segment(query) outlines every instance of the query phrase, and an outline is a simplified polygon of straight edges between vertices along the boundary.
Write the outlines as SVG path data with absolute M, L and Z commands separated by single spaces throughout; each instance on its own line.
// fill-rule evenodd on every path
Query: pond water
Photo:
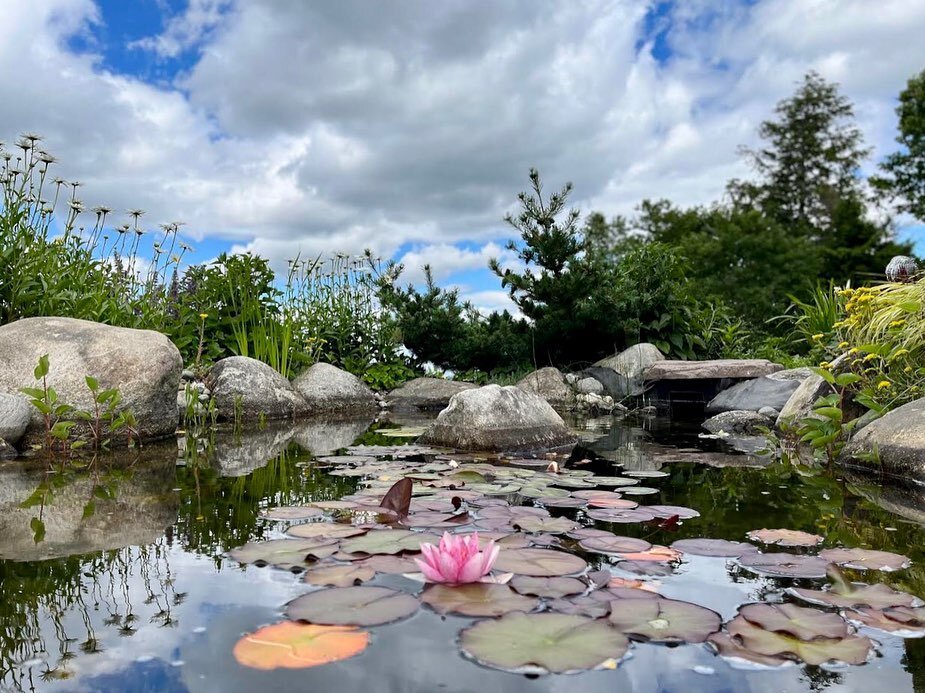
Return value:
M 436 613 L 424 605 L 409 617 L 390 624 L 362 628 L 370 634 L 368 648 L 352 658 L 312 668 L 261 670 L 240 665 L 232 653 L 242 636 L 283 620 L 286 603 L 315 589 L 291 571 L 237 563 L 228 552 L 247 543 L 283 537 L 290 523 L 261 518 L 266 509 L 337 499 L 363 488 L 364 477 L 331 475 L 351 465 L 318 466 L 315 459 L 354 444 L 392 446 L 413 440 L 387 436 L 389 425 L 359 422 L 217 436 L 211 445 L 192 445 L 178 455 L 174 444 L 150 446 L 83 470 L 69 468 L 50 475 L 38 462 L 3 464 L 0 476 L 0 690 L 109 691 L 502 691 L 685 691 L 925 690 L 925 640 L 860 629 L 875 641 L 875 651 L 863 666 L 795 665 L 761 671 L 721 657 L 703 643 L 664 645 L 634 641 L 618 664 L 582 673 L 533 676 L 483 666 L 460 652 L 457 637 L 474 619 Z M 592 461 L 571 468 L 606 476 L 662 471 L 667 475 L 643 477 L 640 484 L 657 490 L 649 495 L 626 495 L 641 504 L 685 506 L 701 513 L 697 518 L 614 524 L 591 520 L 586 509 L 548 508 L 552 515 L 663 546 L 695 536 L 746 542 L 748 531 L 764 528 L 801 530 L 825 537 L 820 547 L 789 549 L 760 546 L 766 552 L 818 553 L 818 549 L 845 546 L 897 552 L 911 558 L 911 567 L 893 572 L 847 570 L 849 577 L 925 596 L 925 513 L 915 490 L 884 486 L 879 480 L 730 453 L 719 442 L 699 440 L 696 428 L 664 420 L 616 421 L 573 421 L 585 450 L 571 462 Z M 581 555 L 593 569 L 608 568 L 614 576 L 642 580 L 662 595 L 713 609 L 727 622 L 744 602 L 801 603 L 783 590 L 791 586 L 821 589 L 826 578 L 784 579 L 754 574 L 730 558 L 684 554 L 679 561 L 636 567 L 659 575 L 639 575 L 622 570 L 614 556 L 584 551 L 562 535 L 559 548 Z M 400 574 L 379 574 L 369 583 L 418 594 L 423 584 Z M 513 496 L 508 500 L 533 505 L 535 500 Z

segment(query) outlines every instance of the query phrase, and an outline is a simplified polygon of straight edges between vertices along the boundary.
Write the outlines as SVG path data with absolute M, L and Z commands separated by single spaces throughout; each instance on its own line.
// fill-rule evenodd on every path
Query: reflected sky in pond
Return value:
M 242 667 L 232 657 L 232 647 L 243 634 L 280 620 L 284 604 L 311 589 L 289 572 L 240 565 L 223 557 L 225 552 L 250 540 L 280 536 L 280 525 L 259 518 L 261 508 L 341 497 L 356 490 L 357 479 L 330 476 L 310 465 L 313 454 L 326 454 L 354 442 L 395 445 L 362 422 L 225 437 L 179 458 L 175 446 L 153 446 L 85 472 L 48 475 L 43 465 L 10 463 L 0 468 L 0 690 L 105 691 L 235 691 L 272 690 L 548 692 L 573 691 L 853 691 L 876 688 L 902 691 L 925 687 L 925 642 L 877 635 L 878 656 L 865 666 L 833 670 L 797 666 L 762 672 L 736 669 L 701 645 L 672 647 L 636 644 L 617 669 L 535 679 L 478 666 L 460 654 L 454 641 L 471 619 L 438 616 L 423 608 L 405 622 L 373 628 L 371 646 L 356 658 L 307 670 L 263 672 Z M 925 531 L 915 520 L 922 504 L 919 494 L 848 474 L 828 474 L 784 464 L 768 464 L 724 451 L 716 443 L 699 441 L 695 430 L 652 420 L 614 427 L 608 421 L 580 422 L 583 445 L 603 459 L 594 465 L 596 473 L 613 474 L 615 461 L 628 470 L 662 469 L 670 476 L 644 482 L 661 490 L 643 502 L 691 506 L 703 514 L 672 531 L 637 525 L 611 525 L 616 532 L 664 544 L 693 535 L 742 540 L 746 531 L 762 527 L 786 527 L 824 534 L 833 543 L 896 551 L 911 556 L 914 567 L 901 573 L 864 575 L 866 581 L 882 580 L 906 591 L 925 596 Z M 758 600 L 779 601 L 788 582 L 745 573 L 726 559 L 687 556 L 672 576 L 659 578 L 661 594 L 707 606 L 730 618 L 740 603 Z M 421 586 L 400 576 L 381 576 L 375 582 L 416 592 Z M 30 521 L 39 512 L 45 525 L 45 540 L 36 545 Z M 29 503 L 43 484 L 50 489 L 44 504 Z M 111 483 L 111 498 L 96 497 L 94 488 Z M 604 556 L 588 556 L 602 566 L 609 562 Z M 574 517 L 574 511 L 553 510 L 553 514 Z M 85 516 L 88 501 L 94 501 L 93 513 Z

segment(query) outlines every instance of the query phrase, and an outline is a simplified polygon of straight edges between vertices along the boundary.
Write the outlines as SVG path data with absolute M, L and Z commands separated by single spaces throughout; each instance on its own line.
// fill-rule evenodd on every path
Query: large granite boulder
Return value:
M 739 436 L 758 436 L 762 435 L 761 427 L 770 428 L 774 425 L 773 419 L 751 410 L 733 410 L 720 413 L 712 417 L 703 423 L 703 428 L 712 434 L 723 434 Z
M 378 409 L 373 391 L 353 374 L 326 363 L 317 363 L 293 381 L 292 385 L 304 400 L 308 412 L 342 416 L 352 416 L 373 413 Z
M 797 425 L 800 421 L 813 415 L 813 405 L 820 398 L 832 392 L 832 388 L 820 375 L 812 374 L 801 382 L 781 409 L 776 422 L 776 428 L 781 429 L 789 425 Z
M 606 367 L 593 366 L 580 371 L 576 376 L 581 379 L 592 378 L 600 383 L 603 389 L 601 393 L 611 397 L 616 400 L 624 399 L 630 395 L 632 389 L 629 379 L 620 373 Z
M 419 439 L 418 443 L 449 447 L 461 450 L 507 451 L 532 451 L 570 447 L 576 445 L 577 437 L 570 432 L 561 418 L 547 401 L 540 396 L 515 386 L 488 385 L 484 387 L 459 393 L 452 398 L 448 407 L 442 411 Z
M 796 381 L 797 383 L 801 383 L 807 378 L 814 374 L 810 367 L 800 367 L 798 368 L 786 369 L 769 374 L 767 377 L 773 380 Z
M 235 356 L 220 360 L 212 367 L 204 381 L 211 392 L 219 420 L 234 421 L 236 417 L 247 423 L 255 423 L 262 417 L 268 420 L 293 418 L 303 413 L 308 405 L 288 380 L 268 365 L 249 357 Z
M 566 381 L 565 376 L 556 367 L 544 367 L 529 374 L 517 383 L 517 387 L 541 397 L 555 408 L 560 410 L 572 408 L 575 403 L 575 395 L 572 389 Z
M 117 388 L 121 396 L 120 410 L 130 410 L 136 418 L 139 438 L 150 440 L 174 434 L 178 420 L 176 397 L 182 369 L 182 360 L 178 350 L 166 336 L 152 331 L 115 327 L 71 318 L 40 317 L 24 319 L 0 327 L 0 392 L 18 395 L 21 388 L 37 386 L 33 372 L 40 357 L 49 354 L 48 384 L 56 390 L 59 401 L 84 410 L 93 409 L 93 399 L 85 380 L 86 376 L 96 377 L 102 389 Z M 20 445 L 40 442 L 43 438 L 44 422 L 37 409 L 33 414 Z M 114 436 L 113 445 L 125 440 L 123 436 Z M 80 425 L 74 432 L 80 434 Z
M 666 360 L 664 356 L 657 347 L 649 343 L 640 343 L 628 348 L 616 355 L 601 360 L 595 363 L 594 367 L 608 368 L 626 379 L 626 391 L 622 393 L 607 391 L 612 397 L 638 396 L 644 393 L 644 374 L 649 367 L 660 361 Z
M 398 411 L 438 411 L 446 407 L 453 396 L 462 391 L 478 388 L 475 384 L 438 378 L 421 377 L 409 381 L 389 392 L 385 398 L 391 409 Z
M 669 380 L 718 380 L 733 379 L 738 380 L 758 378 L 783 370 L 782 366 L 764 359 L 719 359 L 702 361 L 673 361 L 663 360 L 652 365 L 645 371 L 645 381 L 650 382 Z
M 706 409 L 707 414 L 714 414 L 732 411 L 751 411 L 755 412 L 767 406 L 780 411 L 800 385 L 799 381 L 762 377 L 738 383 L 727 389 L 722 391 L 707 404 Z
M 920 481 L 925 480 L 925 398 L 909 403 L 891 411 L 871 423 L 854 435 L 842 452 L 841 461 L 847 463 L 858 462 L 863 466 L 875 466 L 879 471 L 899 477 Z M 872 457 L 878 458 L 880 462 L 870 462 Z
M 26 398 L 22 395 L 0 393 L 0 437 L 11 445 L 16 445 L 23 436 L 31 420 L 33 407 Z

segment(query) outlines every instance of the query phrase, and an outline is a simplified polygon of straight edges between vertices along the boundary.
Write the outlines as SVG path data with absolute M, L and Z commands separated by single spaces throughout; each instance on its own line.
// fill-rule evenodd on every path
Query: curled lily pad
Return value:
M 807 556 L 784 553 L 776 553 L 764 554 L 756 553 L 742 555 L 738 560 L 739 565 L 753 572 L 773 577 L 792 578 L 820 578 L 825 577 L 828 564 L 825 560 L 815 556 Z
M 897 591 L 882 583 L 878 583 L 873 585 L 851 584 L 846 588 L 833 587 L 828 590 L 815 590 L 800 588 L 787 588 L 789 593 L 809 603 L 844 608 L 851 608 L 864 606 L 880 609 L 891 607 L 918 607 L 923 605 L 922 600 L 910 594 Z
M 427 587 L 421 596 L 422 601 L 440 614 L 452 613 L 477 617 L 491 617 L 498 616 L 514 611 L 529 612 L 538 607 L 540 603 L 538 599 L 519 594 L 505 584 L 471 583 L 459 585 L 432 584 Z
M 299 571 L 303 570 L 311 563 L 331 555 L 337 551 L 337 544 L 335 539 L 281 539 L 259 542 L 251 542 L 229 552 L 229 556 L 240 563 L 249 563 L 258 566 L 271 565 L 278 568 Z
M 511 613 L 497 620 L 481 621 L 461 632 L 459 642 L 463 652 L 482 664 L 510 671 L 565 673 L 593 669 L 612 660 L 618 660 L 625 654 L 628 644 L 626 637 L 603 622 L 576 615 L 546 613 L 538 614 Z
M 659 518 L 663 518 L 676 517 L 682 520 L 691 519 L 701 516 L 699 512 L 693 509 L 684 506 L 664 505 L 645 505 L 644 509 L 655 514 Z
M 703 642 L 711 634 L 720 630 L 722 620 L 718 613 L 691 603 L 660 597 L 653 599 L 626 599 L 612 602 L 608 619 L 614 627 L 632 637 L 652 642 L 675 643 L 686 642 L 690 643 Z
M 300 524 L 292 527 L 287 531 L 287 535 L 303 539 L 313 539 L 321 541 L 334 540 L 356 536 L 366 533 L 366 529 L 347 524 L 339 524 L 328 522 L 320 522 L 316 523 L 312 523 Z
M 376 572 L 373 568 L 357 563 L 327 563 L 318 565 L 306 571 L 303 577 L 304 582 L 315 585 L 344 587 L 359 584 L 375 578 Z
M 843 638 L 849 635 L 848 625 L 844 619 L 834 613 L 807 608 L 788 603 L 776 604 L 754 603 L 739 607 L 739 615 L 754 624 L 766 630 L 786 633 L 803 640 L 809 640 L 817 637 L 834 638 Z
M 513 526 L 526 532 L 535 533 L 542 533 L 563 534 L 578 528 L 578 523 L 563 517 L 544 517 L 526 516 L 514 520 Z
M 419 552 L 421 543 L 439 543 L 439 536 L 405 530 L 389 529 L 387 530 L 373 530 L 362 536 L 343 540 L 340 547 L 341 551 L 345 553 L 378 555 L 376 554 L 395 554 L 403 552 Z
M 728 634 L 724 632 L 710 634 L 708 641 L 709 646 L 718 654 L 725 659 L 730 660 L 730 664 L 734 666 L 736 661 L 745 661 L 749 666 L 757 664 L 761 667 L 775 668 L 795 665 L 794 660 L 776 656 L 765 655 L 749 650 Z
M 554 599 L 584 593 L 587 589 L 587 585 L 579 579 L 570 577 L 553 577 L 549 578 L 522 576 L 513 577 L 510 583 L 511 587 L 520 594 Z
M 646 522 L 655 519 L 654 514 L 642 508 L 627 510 L 605 508 L 603 509 L 595 509 L 587 511 L 587 516 L 592 519 L 605 522 L 618 523 L 629 523 Z
M 760 655 L 776 657 L 791 657 L 812 665 L 819 665 L 831 662 L 851 664 L 864 664 L 872 652 L 872 644 L 869 638 L 853 635 L 841 638 L 828 638 L 820 637 L 809 640 L 803 640 L 787 633 L 766 630 L 752 623 L 741 616 L 737 616 L 726 625 L 729 634 L 746 648 Z
M 701 538 L 679 540 L 671 544 L 671 547 L 686 554 L 713 557 L 739 557 L 743 555 L 757 553 L 757 548 L 753 545 L 742 542 L 719 539 Z
M 643 552 L 649 550 L 652 546 L 649 542 L 640 539 L 609 534 L 602 536 L 594 536 L 583 539 L 579 542 L 579 546 L 586 551 L 605 554 L 620 555 L 627 553 L 634 553 Z
M 323 515 L 322 510 L 316 507 L 304 506 L 282 506 L 274 508 L 266 509 L 259 514 L 264 519 L 284 521 L 297 521 L 319 517 Z
M 552 550 L 533 548 L 502 549 L 499 554 L 494 567 L 500 571 L 536 577 L 555 577 L 576 574 L 584 571 L 587 567 L 587 563 L 579 557 L 572 554 Z
M 369 626 L 389 623 L 411 615 L 418 609 L 419 604 L 416 598 L 406 593 L 383 587 L 365 586 L 354 586 L 323 589 L 298 597 L 287 605 L 286 614 L 290 619 L 307 621 L 315 624 Z
M 912 561 L 907 557 L 890 552 L 857 548 L 851 549 L 835 548 L 821 551 L 819 555 L 826 560 L 842 566 L 858 570 L 878 570 L 888 572 L 908 568 Z
M 765 544 L 782 546 L 787 547 L 808 547 L 815 546 L 823 541 L 823 537 L 818 535 L 796 530 L 784 529 L 761 529 L 751 531 L 747 533 L 748 538 Z
M 279 668 L 298 669 L 322 665 L 352 657 L 365 650 L 369 642 L 369 633 L 353 627 L 313 625 L 288 621 L 264 627 L 241 638 L 234 647 L 233 655 L 240 665 L 262 670 L 270 670 Z
M 841 614 L 851 622 L 859 626 L 864 626 L 907 638 L 917 638 L 925 636 L 925 609 L 921 608 L 901 607 L 893 607 L 880 610 L 867 607 L 860 607 L 855 609 L 845 611 Z

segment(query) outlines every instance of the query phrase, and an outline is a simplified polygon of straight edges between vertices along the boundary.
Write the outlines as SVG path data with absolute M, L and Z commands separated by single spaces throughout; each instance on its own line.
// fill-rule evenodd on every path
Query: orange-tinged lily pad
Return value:
M 749 539 L 766 544 L 787 547 L 809 547 L 817 545 L 823 541 L 823 537 L 818 535 L 797 530 L 783 529 L 762 529 L 751 531 L 747 533 Z
M 296 669 L 317 666 L 350 658 L 364 651 L 369 643 L 369 633 L 354 627 L 313 625 L 287 621 L 264 627 L 241 638 L 234 647 L 233 654 L 239 664 L 256 669 L 269 670 L 280 668 Z

